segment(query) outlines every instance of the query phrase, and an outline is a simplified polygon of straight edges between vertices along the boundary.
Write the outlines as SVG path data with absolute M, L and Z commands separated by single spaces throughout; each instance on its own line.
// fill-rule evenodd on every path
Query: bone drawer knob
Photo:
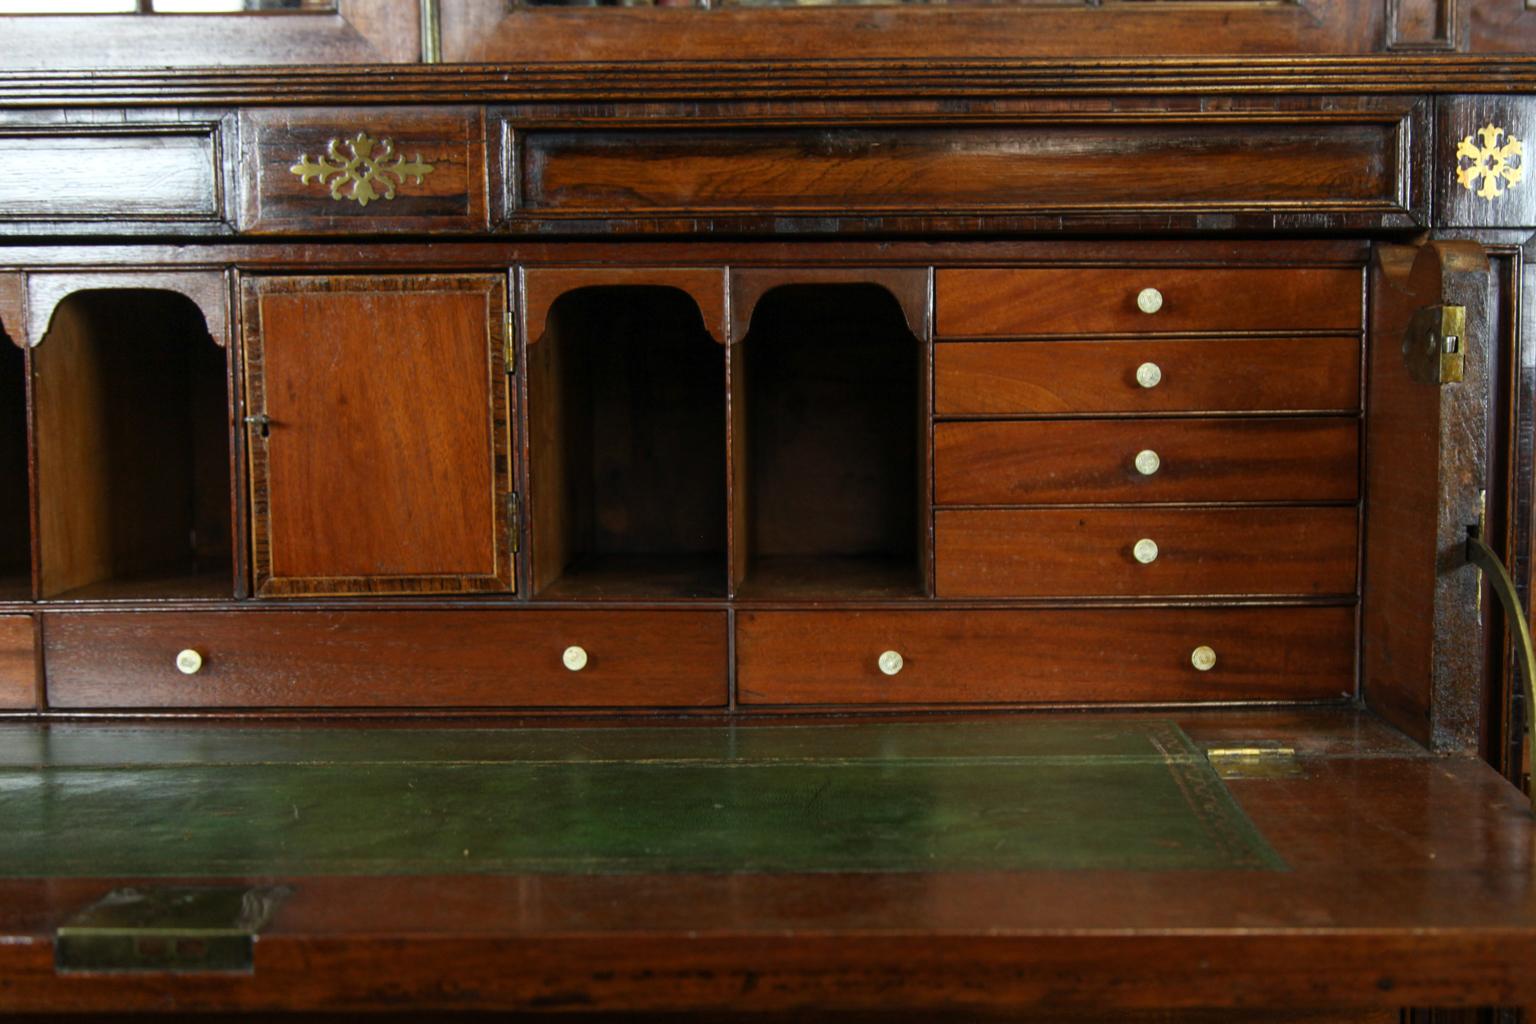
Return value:
M 1216 665 L 1217 655 L 1213 648 L 1204 644 L 1194 649 L 1191 654 L 1191 663 L 1196 670 L 1203 672 L 1210 671 Z
M 1150 287 L 1141 289 L 1137 296 L 1137 305 L 1139 310 L 1147 315 L 1155 314 L 1163 307 L 1163 295 L 1157 288 Z
M 1161 382 L 1162 372 L 1158 364 L 1149 361 L 1141 364 L 1137 369 L 1135 375 L 1137 383 L 1141 388 L 1148 389 L 1155 388 Z
M 899 652 L 892 650 L 887 650 L 880 655 L 877 662 L 880 671 L 887 676 L 894 676 L 901 672 L 904 667 L 904 658 Z
M 203 665 L 203 657 L 197 650 L 188 648 L 181 651 L 176 655 L 175 666 L 178 671 L 186 675 L 193 675 L 198 673 Z
M 1144 449 L 1135 455 L 1134 464 L 1139 474 L 1146 476 L 1152 476 L 1159 471 L 1161 464 L 1160 457 L 1156 451 L 1149 449 Z
M 1153 539 L 1144 538 L 1137 541 L 1133 548 L 1133 555 L 1137 562 L 1145 565 L 1153 563 L 1159 557 L 1159 547 Z
M 562 662 L 569 671 L 580 672 L 587 666 L 589 659 L 588 655 L 584 648 L 578 645 L 573 645 L 566 648 L 562 655 Z

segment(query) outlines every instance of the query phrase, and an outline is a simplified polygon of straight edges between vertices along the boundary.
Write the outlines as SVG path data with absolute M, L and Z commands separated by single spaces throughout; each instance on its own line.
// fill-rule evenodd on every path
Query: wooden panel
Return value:
M 737 616 L 738 699 L 745 704 L 828 704 L 1071 703 L 1342 699 L 1352 694 L 1354 683 L 1354 612 L 1346 608 L 1128 609 L 934 612 L 742 612 Z M 1216 666 L 1202 673 L 1192 665 L 1191 652 L 1202 644 L 1216 650 Z M 876 662 L 887 649 L 899 652 L 905 663 L 896 676 L 885 676 Z
M 1372 315 L 1365 442 L 1368 453 L 1364 511 L 1365 559 L 1362 600 L 1362 691 L 1368 705 L 1410 736 L 1437 749 L 1473 754 L 1478 749 L 1485 663 L 1483 601 L 1489 600 L 1479 575 L 1462 558 L 1467 527 L 1480 521 L 1489 474 L 1487 389 L 1492 332 L 1488 262 L 1480 245 L 1464 242 L 1440 242 L 1422 246 L 1381 246 L 1372 276 Z M 1403 340 L 1415 311 L 1441 303 L 1466 306 L 1463 383 L 1441 387 L 1413 380 L 1404 364 Z
M 504 372 L 505 278 L 491 275 L 337 276 L 326 278 L 249 278 L 243 288 L 247 398 L 250 410 L 270 416 L 270 436 L 250 431 L 255 577 L 260 596 L 324 593 L 506 590 L 513 586 L 506 497 L 511 488 L 507 381 Z
M 937 331 L 940 337 L 1058 335 L 1093 333 L 1159 333 L 1248 330 L 1360 330 L 1363 314 L 1361 273 L 1348 268 L 1219 268 L 1127 267 L 1109 268 L 938 269 L 936 276 Z M 1138 308 L 1138 294 L 1150 287 L 1161 294 L 1161 307 L 1151 314 Z
M 1167 419 L 1049 421 L 945 422 L 935 425 L 935 501 L 939 504 L 1082 504 L 1092 502 L 1173 502 L 1354 501 L 1360 484 L 1357 419 L 1307 419 L 1179 420 Z M 1136 461 L 1142 452 L 1152 452 L 1157 460 L 1150 475 L 1139 472 Z
M 1360 407 L 1360 337 L 1183 339 L 1025 342 L 948 342 L 935 346 L 935 408 L 938 415 L 1016 414 L 1061 415 L 1110 413 L 1355 411 Z M 1161 379 L 1152 388 L 1139 385 L 1136 370 L 1149 361 L 1159 368 Z
M 549 311 L 556 301 L 569 292 L 588 287 L 636 286 L 658 286 L 678 289 L 688 294 L 699 308 L 705 328 L 716 341 L 725 343 L 727 336 L 726 274 L 723 267 L 684 268 L 581 267 L 577 268 L 527 268 L 522 275 L 523 300 L 521 308 L 524 336 L 531 346 L 547 333 Z
M 188 125 L 75 127 L 67 129 L 0 129 L 0 221 L 20 219 L 74 220 L 89 219 L 179 221 L 218 221 L 224 213 L 218 171 L 217 123 Z
M 257 612 L 189 614 L 48 615 L 44 640 L 51 707 L 485 707 L 718 706 L 726 702 L 727 618 L 720 612 L 562 612 L 501 610 L 466 612 Z M 175 669 L 176 655 L 185 648 L 199 651 L 203 669 L 190 678 Z M 583 646 L 590 660 L 579 674 L 564 667 L 561 656 L 570 644 Z
M 34 647 L 35 637 L 33 617 L 22 615 L 0 616 L 0 709 L 30 709 L 36 706 L 36 683 L 37 667 Z
M 1332 508 L 1181 509 L 1087 508 L 1039 510 L 940 510 L 935 517 L 937 595 L 944 598 L 1007 597 L 1298 595 L 1344 595 L 1356 592 L 1357 510 L 1351 507 Z M 1142 565 L 1132 550 L 1144 538 L 1157 544 L 1156 561 Z
M 483 231 L 488 227 L 485 131 L 480 111 L 470 108 L 365 110 L 249 110 L 241 112 L 242 166 L 242 228 L 253 233 L 308 231 L 348 233 L 437 229 Z M 307 160 L 317 174 L 307 178 L 293 170 Z
M 1436 108 L 1437 138 L 1433 182 L 1437 215 L 1447 226 L 1528 228 L 1536 225 L 1536 195 L 1532 189 L 1531 168 L 1526 164 L 1536 144 L 1536 102 L 1525 96 L 1457 96 L 1438 99 Z M 1511 170 L 1519 180 L 1512 183 L 1509 175 L 1496 173 L 1501 167 Z M 1471 173 L 1477 164 L 1490 173 Z M 1507 148 L 1518 141 L 1523 152 Z M 1536 11 L 1528 16 L 1536 29 Z
M 785 211 L 1000 212 L 1127 210 L 1344 210 L 1408 213 L 1408 168 L 1398 159 L 1404 115 L 1378 112 L 1355 121 L 1244 119 L 1207 123 L 1186 116 L 1168 123 L 1029 123 L 995 127 L 951 127 L 712 130 L 673 129 L 588 131 L 529 130 L 519 138 L 519 187 L 513 203 L 520 212 L 571 216 Z

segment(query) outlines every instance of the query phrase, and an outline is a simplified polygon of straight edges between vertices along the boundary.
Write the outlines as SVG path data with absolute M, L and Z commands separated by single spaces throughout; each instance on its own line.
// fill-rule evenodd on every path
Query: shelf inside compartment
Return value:
M 657 286 L 601 286 L 576 289 L 554 302 L 545 325 L 530 325 L 528 367 L 533 593 L 544 599 L 663 598 L 720 598 L 726 593 L 727 496 L 725 350 L 706 330 L 696 303 L 682 290 Z
M 225 352 L 211 339 L 200 311 L 188 298 L 163 290 L 80 291 L 62 300 L 34 354 L 35 412 L 42 598 L 90 596 L 115 599 L 229 597 L 233 594 L 229 401 Z
M 923 592 L 924 423 L 926 416 L 922 342 L 912 333 L 896 299 L 885 288 L 871 284 L 791 284 L 768 290 L 754 309 L 749 330 L 733 355 L 733 446 L 737 550 L 734 564 L 738 595 L 755 597 L 920 596 Z

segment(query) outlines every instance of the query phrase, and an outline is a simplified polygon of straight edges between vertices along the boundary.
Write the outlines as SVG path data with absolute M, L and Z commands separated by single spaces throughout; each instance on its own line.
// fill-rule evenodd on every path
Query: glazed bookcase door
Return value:
M 242 284 L 247 433 L 250 452 L 252 563 L 257 596 L 496 592 L 513 590 L 510 495 L 512 475 L 505 345 L 507 290 L 502 275 L 335 276 L 246 278 Z

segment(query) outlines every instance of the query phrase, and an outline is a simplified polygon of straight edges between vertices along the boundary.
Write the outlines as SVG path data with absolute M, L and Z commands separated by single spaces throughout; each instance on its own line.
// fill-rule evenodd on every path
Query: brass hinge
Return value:
M 55 935 L 55 967 L 57 972 L 122 972 L 221 973 L 254 971 L 254 938 L 291 890 L 281 887 L 209 886 L 154 886 L 116 889 L 59 927 Z
M 1411 377 L 1421 383 L 1440 385 L 1463 382 L 1466 345 L 1466 307 L 1458 305 L 1436 305 L 1422 308 L 1416 312 L 1409 324 L 1402 343 L 1404 360 Z
M 1257 741 L 1249 744 L 1208 748 L 1205 755 L 1218 776 L 1223 779 L 1264 779 L 1301 777 L 1303 773 L 1293 748 L 1271 741 Z
M 513 554 L 518 553 L 520 549 L 520 495 L 516 492 L 510 492 L 507 496 L 508 528 L 510 549 Z
M 514 312 L 508 311 L 505 317 L 504 334 L 504 366 L 506 374 L 511 375 L 517 373 L 516 317 Z

